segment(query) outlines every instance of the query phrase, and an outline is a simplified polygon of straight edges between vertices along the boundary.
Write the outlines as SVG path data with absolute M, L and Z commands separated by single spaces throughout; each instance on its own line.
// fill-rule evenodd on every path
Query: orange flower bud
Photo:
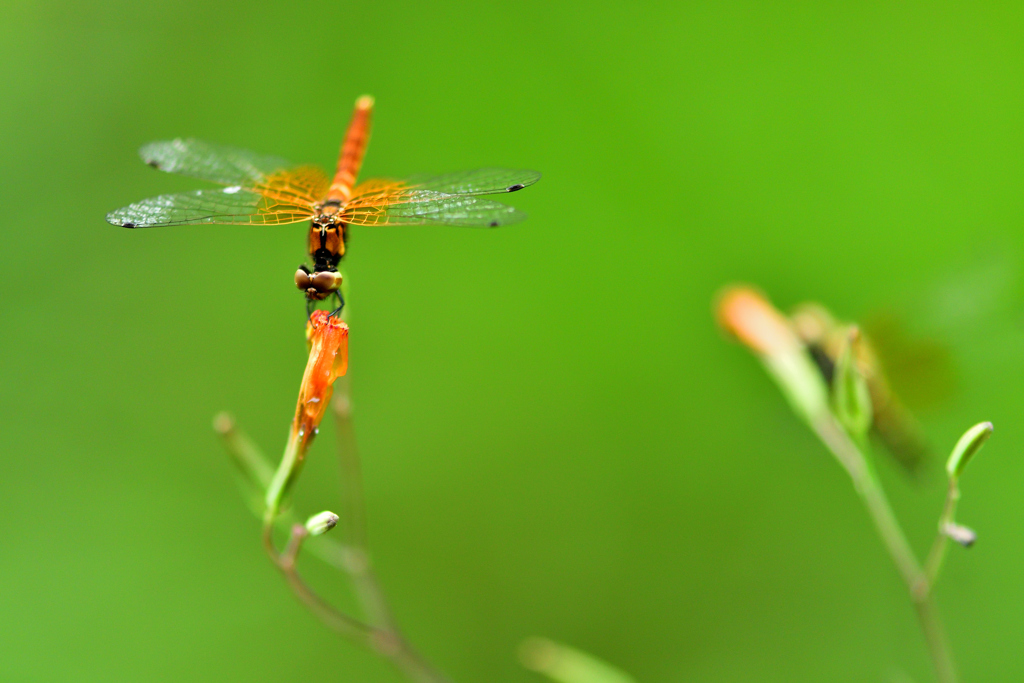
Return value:
M 801 349 L 803 345 L 793 330 L 788 320 L 772 306 L 769 301 L 754 289 L 744 286 L 737 286 L 728 289 L 720 295 L 717 305 L 717 317 L 721 327 L 759 354 L 769 356 Z
M 309 357 L 300 390 L 293 426 L 293 430 L 302 440 L 303 449 L 312 440 L 330 402 L 334 381 L 346 373 L 348 361 L 348 326 L 335 316 L 329 316 L 327 312 L 319 310 L 313 313 L 307 325 L 307 338 L 310 348 Z
M 348 361 L 348 326 L 336 317 L 330 315 L 325 311 L 314 311 L 307 325 L 307 340 L 309 344 L 309 357 L 300 388 L 297 404 L 285 453 L 266 493 L 267 519 L 272 520 L 278 513 L 283 499 L 302 467 L 308 447 L 317 433 L 318 427 L 329 405 L 335 380 L 346 373 Z
M 798 414 L 808 420 L 816 420 L 829 414 L 828 387 L 790 323 L 764 296 L 748 286 L 737 286 L 728 289 L 720 295 L 715 312 L 721 327 L 736 337 L 758 355 L 768 371 L 776 381 Z

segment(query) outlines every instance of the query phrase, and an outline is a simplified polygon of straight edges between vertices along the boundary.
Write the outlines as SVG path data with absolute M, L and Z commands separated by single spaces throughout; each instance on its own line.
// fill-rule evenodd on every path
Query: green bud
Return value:
M 836 417 L 852 436 L 859 439 L 865 436 L 872 423 L 873 410 L 868 384 L 858 365 L 856 352 L 860 339 L 859 329 L 855 326 L 851 326 L 841 352 L 836 363 L 832 387 L 832 402 Z
M 968 548 L 972 546 L 976 540 L 977 535 L 975 531 L 965 526 L 950 522 L 944 525 L 942 529 L 942 533 L 962 546 Z
M 947 463 L 946 469 L 950 478 L 954 480 L 959 479 L 968 461 L 982 446 L 989 438 L 993 430 L 992 422 L 982 422 L 969 429 L 957 442 Z
M 311 536 L 318 536 L 323 534 L 335 527 L 339 520 L 339 516 L 332 512 L 328 511 L 324 511 L 309 518 L 304 526 Z

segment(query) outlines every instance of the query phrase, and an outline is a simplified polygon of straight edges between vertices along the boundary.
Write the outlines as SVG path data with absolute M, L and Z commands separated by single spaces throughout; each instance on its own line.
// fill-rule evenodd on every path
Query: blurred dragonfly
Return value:
M 882 347 L 890 351 L 889 356 L 898 355 L 901 362 L 896 369 L 905 372 L 924 362 L 934 375 L 947 375 L 944 366 L 948 366 L 948 358 L 921 342 L 912 346 L 893 331 L 893 324 L 879 326 L 877 335 L 869 337 L 862 332 L 854 349 L 854 359 L 867 384 L 872 406 L 872 432 L 899 464 L 911 473 L 918 473 L 930 454 L 930 449 L 922 428 L 894 391 L 879 358 L 877 341 L 883 342 Z M 794 328 L 806 345 L 826 381 L 832 383 L 838 359 L 850 337 L 851 324 L 837 320 L 825 307 L 815 303 L 805 303 L 797 307 L 791 315 Z M 892 353 L 895 348 L 906 349 L 902 354 Z M 921 349 L 931 351 L 926 355 Z
M 150 143 L 139 150 L 144 162 L 158 169 L 218 183 L 227 187 L 153 197 L 109 213 L 106 218 L 111 224 L 132 228 L 196 224 L 275 225 L 311 221 L 307 244 L 313 267 L 301 266 L 295 275 L 296 286 L 306 294 L 308 314 L 316 303 L 334 295 L 339 302 L 334 315 L 345 305 L 340 293 L 342 278 L 336 268 L 345 252 L 349 226 L 434 225 L 496 227 L 522 221 L 527 215 L 507 205 L 479 197 L 517 191 L 535 183 L 541 176 L 535 171 L 488 168 L 436 176 L 420 176 L 404 180 L 371 180 L 355 185 L 369 139 L 373 98 L 365 95 L 357 100 L 332 181 L 318 166 L 295 167 L 283 159 L 189 139 Z

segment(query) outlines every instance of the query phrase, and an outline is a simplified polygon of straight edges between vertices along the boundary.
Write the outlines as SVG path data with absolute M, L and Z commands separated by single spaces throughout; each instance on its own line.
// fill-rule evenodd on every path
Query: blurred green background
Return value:
M 330 634 L 295 601 L 260 549 L 258 525 L 243 506 L 210 420 L 224 408 L 275 458 L 283 447 L 305 358 L 302 299 L 290 279 L 304 256 L 305 226 L 247 228 L 212 226 L 127 232 L 104 223 L 105 212 L 148 196 L 204 185 L 145 168 L 135 150 L 147 141 L 188 135 L 332 167 L 355 96 L 377 96 L 375 130 L 362 177 L 501 165 L 541 169 L 543 181 L 511 199 L 532 218 L 501 231 L 436 228 L 355 229 L 345 265 L 351 288 L 351 372 L 376 564 L 409 637 L 455 681 L 536 681 L 516 660 L 517 644 L 534 633 L 569 642 L 632 672 L 641 682 L 929 680 L 929 662 L 902 585 L 842 471 L 790 412 L 753 357 L 718 333 L 711 314 L 713 294 L 729 281 L 756 282 L 783 308 L 814 298 L 848 319 L 895 318 L 907 336 L 943 348 L 952 380 L 919 401 L 925 430 L 943 456 L 965 427 L 986 418 L 997 432 L 964 479 L 960 519 L 980 532 L 971 552 L 952 548 L 937 596 L 964 680 L 1021 680 L 1024 399 L 1024 130 L 1023 11 L 1019 4 L 891 3 L 410 3 L 6 2 L 0 25 L 0 195 L 5 223 L 0 275 L 4 473 L 0 481 L 0 678 L 13 681 L 402 680 L 390 665 Z M 929 545 L 943 495 L 939 458 L 919 484 L 881 465 L 895 505 L 918 552 Z M 304 511 L 338 507 L 333 428 L 327 421 L 295 496 Z M 312 582 L 346 607 L 347 584 L 310 558 L 304 564 Z M 925 381 L 933 374 L 909 362 L 892 373 Z

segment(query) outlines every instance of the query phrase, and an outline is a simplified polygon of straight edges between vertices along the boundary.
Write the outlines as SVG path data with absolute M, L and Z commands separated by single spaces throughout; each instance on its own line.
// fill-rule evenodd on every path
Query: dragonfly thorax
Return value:
M 338 215 L 325 215 L 321 213 L 314 217 L 311 222 L 308 241 L 308 252 L 312 259 L 314 272 L 334 271 L 338 263 L 345 252 L 345 244 L 347 229 L 347 225 L 343 223 Z

